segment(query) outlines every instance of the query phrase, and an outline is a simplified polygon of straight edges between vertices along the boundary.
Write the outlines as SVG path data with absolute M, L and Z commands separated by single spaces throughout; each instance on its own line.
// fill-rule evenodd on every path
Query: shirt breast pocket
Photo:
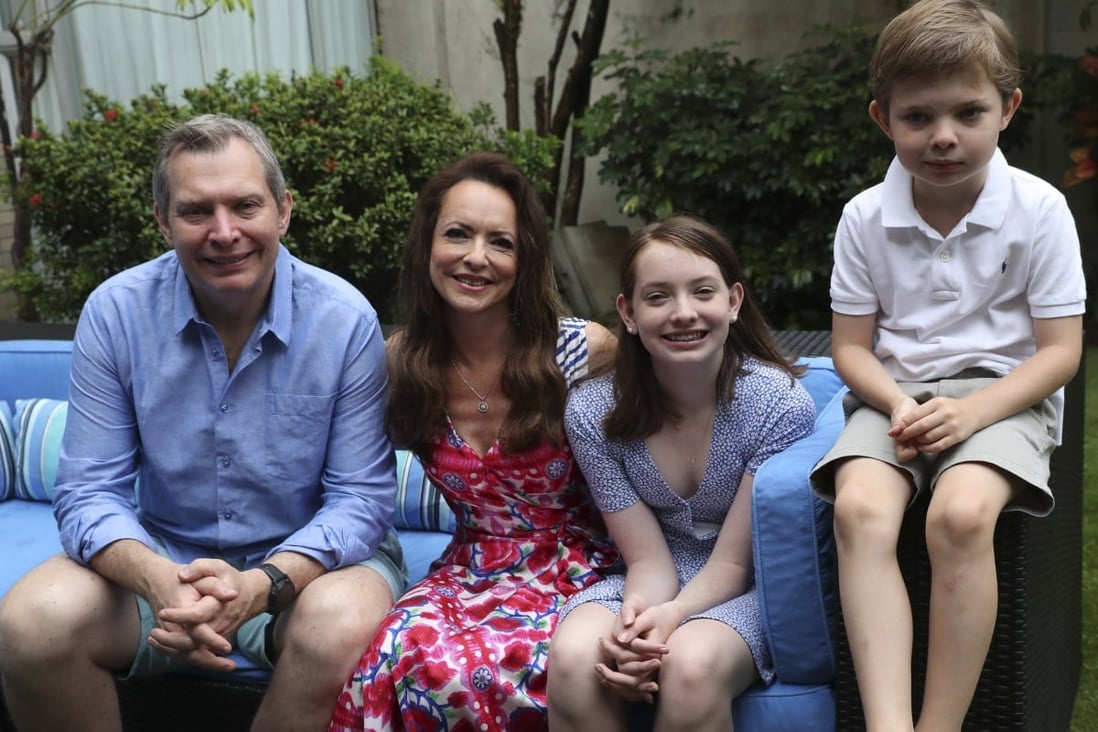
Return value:
M 324 464 L 335 397 L 331 396 L 321 396 L 286 394 L 268 394 L 266 402 L 265 438 L 267 475 L 288 482 L 293 485 L 314 485 L 319 483 L 320 474 Z

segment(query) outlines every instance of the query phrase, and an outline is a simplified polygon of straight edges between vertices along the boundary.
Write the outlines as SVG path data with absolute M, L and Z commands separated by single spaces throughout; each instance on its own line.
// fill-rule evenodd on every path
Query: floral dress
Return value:
M 450 424 L 425 461 L 426 473 L 453 509 L 459 524 L 452 541 L 427 577 L 409 589 L 395 605 L 366 650 L 340 696 L 329 730 L 493 731 L 546 729 L 546 665 L 550 638 L 557 624 L 559 611 L 569 597 L 598 580 L 617 558 L 569 447 L 544 444 L 519 454 L 503 453 L 496 442 L 483 457 L 465 443 Z M 587 354 L 583 320 L 563 319 L 557 359 L 569 384 L 586 371 Z

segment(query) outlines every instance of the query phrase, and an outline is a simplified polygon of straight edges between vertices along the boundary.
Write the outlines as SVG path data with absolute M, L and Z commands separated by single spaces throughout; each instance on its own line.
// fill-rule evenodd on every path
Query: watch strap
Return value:
M 259 568 L 271 579 L 271 586 L 268 596 L 268 612 L 275 615 L 286 609 L 296 594 L 296 590 L 291 579 L 281 569 L 270 563 L 262 563 Z

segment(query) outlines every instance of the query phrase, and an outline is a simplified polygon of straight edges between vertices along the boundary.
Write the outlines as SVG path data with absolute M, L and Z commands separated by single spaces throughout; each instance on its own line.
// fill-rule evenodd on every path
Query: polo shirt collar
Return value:
M 1009 209 L 1010 191 L 1009 166 L 1002 152 L 997 148 L 988 164 L 988 173 L 982 190 L 973 208 L 965 218 L 966 222 L 992 229 L 998 228 L 1004 221 Z M 883 227 L 892 228 L 922 227 L 923 221 L 915 208 L 912 192 L 912 175 L 894 158 L 889 167 L 882 185 L 881 217 Z

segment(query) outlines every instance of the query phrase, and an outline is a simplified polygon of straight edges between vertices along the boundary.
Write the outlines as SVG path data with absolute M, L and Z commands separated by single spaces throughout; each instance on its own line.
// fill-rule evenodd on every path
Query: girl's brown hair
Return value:
M 636 286 L 636 262 L 641 252 L 651 243 L 656 241 L 685 249 L 716 263 L 727 286 L 741 283 L 744 293 L 737 320 L 731 324 L 717 381 L 715 398 L 720 401 L 734 398 L 736 377 L 749 373 L 744 366 L 744 357 L 749 355 L 789 373 L 791 379 L 803 372 L 803 367 L 793 365 L 783 354 L 774 341 L 771 331 L 745 283 L 741 266 L 730 242 L 715 228 L 696 218 L 681 215 L 647 225 L 633 234 L 621 266 L 620 277 L 621 291 L 625 298 L 631 300 Z M 628 333 L 619 327 L 614 376 L 615 405 L 605 418 L 603 426 L 608 439 L 625 442 L 646 437 L 658 431 L 667 417 L 680 418 L 671 406 L 655 375 L 650 356 L 637 335 Z

